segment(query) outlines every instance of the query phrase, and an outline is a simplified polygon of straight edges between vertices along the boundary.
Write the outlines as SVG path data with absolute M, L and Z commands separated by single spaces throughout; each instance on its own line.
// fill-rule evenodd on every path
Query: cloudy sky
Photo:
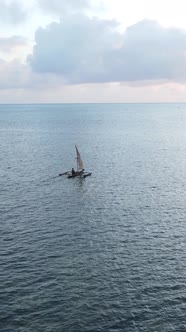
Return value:
M 0 103 L 7 103 L 90 102 L 186 102 L 186 22 L 185 18 L 186 6 L 186 0 L 52 0 L 0 0 Z

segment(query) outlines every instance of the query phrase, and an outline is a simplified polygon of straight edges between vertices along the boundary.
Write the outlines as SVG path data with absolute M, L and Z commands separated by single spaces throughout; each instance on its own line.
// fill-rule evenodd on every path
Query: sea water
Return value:
M 49 104 L 45 105 L 0 105 L 0 313 L 0 332 L 87 332 L 111 332 L 186 331 L 186 104 Z M 76 166 L 75 145 L 77 145 L 84 161 L 86 170 L 92 172 L 92 176 L 85 179 L 60 177 L 58 175 Z

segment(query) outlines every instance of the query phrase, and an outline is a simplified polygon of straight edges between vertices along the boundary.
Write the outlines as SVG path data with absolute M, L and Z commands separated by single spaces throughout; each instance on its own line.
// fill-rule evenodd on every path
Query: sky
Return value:
M 110 103 L 135 102 L 186 102 L 186 22 L 185 18 L 186 0 L 65 0 L 0 0 L 0 103 L 77 103 L 106 102 Z

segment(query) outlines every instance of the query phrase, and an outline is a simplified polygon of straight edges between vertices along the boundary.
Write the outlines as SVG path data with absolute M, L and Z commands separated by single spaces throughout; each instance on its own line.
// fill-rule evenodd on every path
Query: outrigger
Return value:
M 75 144 L 76 153 L 77 165 L 77 170 L 75 171 L 73 167 L 71 171 L 63 172 L 65 173 L 60 173 L 59 176 L 67 175 L 68 178 L 73 178 L 78 176 L 79 177 L 84 178 L 88 176 L 91 176 L 92 174 L 92 172 L 85 172 L 84 165 L 84 164 L 81 157 L 77 147 Z

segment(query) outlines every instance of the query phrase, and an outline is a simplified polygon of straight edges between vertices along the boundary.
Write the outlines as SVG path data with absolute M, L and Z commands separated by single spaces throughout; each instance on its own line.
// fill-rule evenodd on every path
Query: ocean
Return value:
M 186 104 L 55 104 L 37 105 L 0 105 L 0 300 L 0 332 L 7 332 L 142 332 L 157 332 L 186 331 Z M 71 179 L 57 175 L 76 166 L 75 144 L 78 146 L 87 171 L 92 172 L 92 176 L 84 179 L 77 178 Z

